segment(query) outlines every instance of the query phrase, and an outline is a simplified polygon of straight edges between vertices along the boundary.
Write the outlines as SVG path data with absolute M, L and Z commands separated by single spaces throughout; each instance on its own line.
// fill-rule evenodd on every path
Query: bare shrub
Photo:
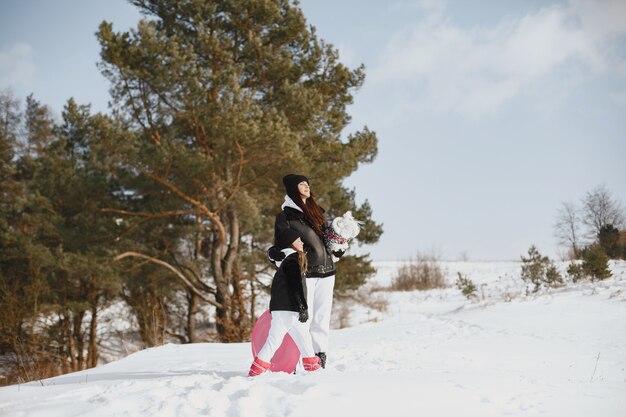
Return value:
M 382 313 L 386 313 L 388 311 L 389 303 L 388 299 L 383 296 L 379 295 L 374 297 L 370 298 L 366 304 L 368 307 L 374 310 L 378 311 Z
M 399 267 L 396 277 L 392 280 L 391 290 L 400 291 L 427 290 L 437 288 L 445 288 L 446 285 L 443 271 L 436 256 L 429 256 L 418 254 L 417 259 Z
M 384 294 L 379 293 L 380 288 L 372 289 L 361 288 L 358 290 L 353 290 L 336 294 L 335 299 L 337 302 L 333 307 L 334 324 L 335 328 L 343 328 L 351 326 L 351 316 L 352 310 L 351 308 L 355 303 L 365 307 L 371 311 L 377 311 L 381 313 L 387 313 L 389 302 Z
M 350 316 L 351 310 L 349 306 L 345 303 L 341 306 L 338 317 L 339 317 L 338 324 L 338 328 L 341 329 L 345 328 L 350 327 Z
M 389 302 L 385 295 L 376 292 L 381 291 L 378 289 L 367 291 L 358 291 L 355 295 L 355 301 L 367 307 L 368 309 L 377 311 L 382 313 L 386 313 L 388 309 Z

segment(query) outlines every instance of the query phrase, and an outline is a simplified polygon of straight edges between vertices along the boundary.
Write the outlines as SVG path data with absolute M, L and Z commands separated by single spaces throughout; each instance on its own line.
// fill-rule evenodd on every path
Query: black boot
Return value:
M 320 364 L 322 368 L 325 368 L 326 362 L 327 357 L 325 352 L 319 352 L 315 354 L 320 360 Z

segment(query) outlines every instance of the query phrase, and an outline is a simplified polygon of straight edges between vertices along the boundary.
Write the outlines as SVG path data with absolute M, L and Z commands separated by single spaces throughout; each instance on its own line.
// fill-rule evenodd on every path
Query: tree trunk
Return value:
M 234 271 L 232 275 L 232 281 L 233 293 L 231 309 L 234 323 L 236 327 L 238 340 L 241 341 L 246 340 L 248 331 L 247 332 L 249 320 L 246 315 L 242 284 L 243 278 L 240 263 L 236 261 Z
M 216 328 L 221 341 L 228 342 L 227 334 L 231 324 L 229 312 L 230 298 L 229 277 L 225 276 L 221 255 L 223 246 L 221 242 L 214 240 L 212 246 L 212 257 L 211 262 L 213 274 L 216 286 L 216 292 L 215 297 L 220 306 L 216 307 Z
M 165 339 L 166 318 L 166 314 L 162 298 L 157 293 L 154 289 L 150 291 L 151 307 L 151 313 L 149 316 L 149 332 L 148 339 L 151 346 L 159 346 L 163 344 Z
M 97 313 L 98 307 L 97 301 L 92 304 L 89 336 L 89 340 L 87 360 L 87 367 L 92 368 L 97 366 L 98 358 L 97 331 Z
M 196 323 L 195 318 L 198 307 L 198 295 L 189 289 L 187 295 L 188 304 L 187 331 L 188 343 L 194 343 L 197 341 L 196 336 Z M 198 209 L 196 216 L 196 232 L 194 246 L 194 253 L 193 257 L 196 264 L 200 263 L 201 261 L 203 234 L 203 217 L 202 212 Z
M 251 297 L 250 298 L 250 314 L 249 316 L 252 323 L 256 320 L 256 311 L 255 307 L 256 299 L 256 290 L 254 282 L 254 275 L 250 274 L 249 278 L 250 290 Z
M 84 312 L 80 312 L 75 315 L 73 319 L 73 333 L 75 342 L 76 358 L 76 364 L 77 370 L 81 370 L 85 369 L 84 344 L 84 337 L 82 331 L 82 323 L 84 316 Z
M 144 291 L 138 293 L 124 296 L 125 301 L 131 306 L 139 326 L 141 340 L 147 348 L 163 344 L 165 335 L 166 317 L 166 312 L 160 296 L 154 289 Z
M 216 308 L 216 324 L 219 337 L 222 342 L 228 342 L 241 341 L 240 330 L 237 324 L 233 312 L 237 310 L 233 308 L 233 293 L 232 286 L 239 283 L 234 281 L 233 276 L 234 265 L 238 256 L 240 227 L 238 218 L 235 210 L 232 207 L 227 209 L 227 216 L 229 223 L 229 241 L 223 244 L 214 238 L 212 252 L 212 268 L 216 285 L 216 300 L 221 306 Z
M 71 326 L 67 317 L 66 316 L 63 320 L 66 334 L 67 338 L 67 342 L 68 354 L 70 358 L 70 368 L 72 372 L 79 371 L 77 364 L 76 359 L 76 347 L 74 338 L 73 334 L 71 330 Z
M 187 329 L 187 334 L 189 343 L 196 343 L 196 316 L 198 305 L 198 296 L 194 292 L 189 290 L 187 295 L 188 303 Z

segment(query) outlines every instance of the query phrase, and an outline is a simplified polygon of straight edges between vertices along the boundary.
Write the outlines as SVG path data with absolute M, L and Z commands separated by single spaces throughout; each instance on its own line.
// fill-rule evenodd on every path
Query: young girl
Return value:
M 308 319 L 308 306 L 306 300 L 306 287 L 303 283 L 302 270 L 306 270 L 306 257 L 303 252 L 298 252 L 292 248 L 287 248 L 271 259 L 279 268 L 272 280 L 270 305 L 271 321 L 269 333 L 266 341 L 250 367 L 249 376 L 256 376 L 267 371 L 271 365 L 270 361 L 281 344 L 286 334 L 289 333 L 300 351 L 303 366 L 306 371 L 315 371 L 320 369 L 319 358 L 315 355 L 308 327 L 306 323 Z M 294 241 L 292 247 L 301 246 L 301 242 Z

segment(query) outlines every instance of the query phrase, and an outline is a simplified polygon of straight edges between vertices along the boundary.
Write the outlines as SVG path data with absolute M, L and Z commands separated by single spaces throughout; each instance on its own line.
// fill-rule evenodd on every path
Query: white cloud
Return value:
M 518 18 L 508 18 L 491 27 L 477 26 L 466 28 L 455 25 L 437 7 L 410 29 L 398 31 L 386 47 L 379 65 L 373 69 L 370 81 L 394 85 L 399 89 L 411 91 L 411 104 L 442 111 L 454 111 L 474 118 L 493 113 L 532 90 L 538 94 L 563 95 L 561 90 L 571 89 L 573 84 L 611 71 L 619 72 L 626 60 L 622 44 L 616 44 L 626 33 L 626 4 L 623 0 L 589 1 L 572 0 L 571 4 L 547 7 Z M 548 80 L 550 86 L 549 93 L 543 91 Z
M 588 31 L 592 33 L 599 38 L 619 34 L 623 36 L 626 31 L 626 2 L 623 0 L 570 0 L 570 7 L 573 13 L 577 15 L 581 20 L 583 26 Z
M 0 88 L 21 86 L 30 87 L 32 84 L 35 71 L 35 67 L 32 58 L 32 47 L 24 43 L 17 43 L 9 49 L 5 51 L 0 51 Z

